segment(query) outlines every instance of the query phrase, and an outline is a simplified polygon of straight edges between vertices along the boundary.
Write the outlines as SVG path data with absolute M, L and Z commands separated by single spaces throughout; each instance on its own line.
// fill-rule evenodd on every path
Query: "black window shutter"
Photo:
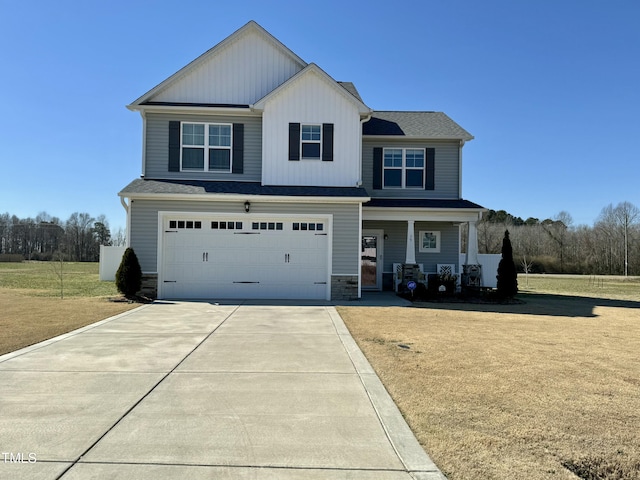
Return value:
M 179 172 L 180 170 L 180 121 L 169 121 L 169 152 L 168 171 L 173 172 Z
M 383 171 L 383 149 L 380 147 L 375 147 L 373 150 L 373 189 L 382 189 Z
M 333 150 L 334 124 L 323 124 L 322 129 L 322 161 L 333 161 Z
M 289 161 L 300 161 L 300 123 L 289 123 Z
M 232 157 L 232 173 L 239 174 L 243 174 L 244 152 L 244 124 L 237 124 L 233 123 L 233 134 Z
M 435 148 L 426 148 L 426 167 L 425 190 L 435 190 Z

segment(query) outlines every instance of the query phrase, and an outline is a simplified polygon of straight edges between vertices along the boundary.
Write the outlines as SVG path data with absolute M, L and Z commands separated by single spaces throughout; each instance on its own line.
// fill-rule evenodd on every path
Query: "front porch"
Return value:
M 464 272 L 464 265 L 478 265 L 476 222 L 481 218 L 481 209 L 438 211 L 390 211 L 395 209 L 383 208 L 363 209 L 361 256 L 361 291 L 396 291 L 409 280 L 427 284 L 430 275 L 442 274 L 448 271 L 459 286 Z M 469 236 L 467 240 L 468 250 L 461 262 L 460 245 L 460 225 L 464 223 L 468 224 Z M 483 285 L 487 284 L 479 277 L 478 282 Z M 470 278 L 465 274 L 465 281 Z

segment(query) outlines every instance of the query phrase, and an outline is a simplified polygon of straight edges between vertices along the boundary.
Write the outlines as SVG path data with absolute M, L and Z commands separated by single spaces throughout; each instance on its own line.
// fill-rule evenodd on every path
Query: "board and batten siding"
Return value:
M 227 213 L 250 216 L 254 214 L 293 215 L 333 215 L 332 258 L 331 275 L 357 275 L 359 270 L 359 253 L 360 249 L 359 226 L 359 204 L 348 203 L 342 204 L 282 203 L 251 201 L 251 214 L 245 214 L 243 202 L 178 201 L 134 199 L 131 204 L 131 222 L 130 245 L 136 252 L 144 273 L 152 273 L 157 271 L 158 224 L 158 211 L 169 211 L 212 214 L 217 213 Z
M 362 156 L 362 176 L 363 186 L 372 197 L 404 198 L 460 199 L 459 185 L 460 166 L 459 159 L 460 151 L 459 142 L 433 141 L 418 141 L 399 137 L 391 136 L 387 138 L 367 138 L 363 139 Z M 435 189 L 429 190 L 413 188 L 409 189 L 395 188 L 373 189 L 373 151 L 375 147 L 386 148 L 435 148 Z
M 303 66 L 296 61 L 273 41 L 254 31 L 250 31 L 238 37 L 228 45 L 220 49 L 165 89 L 154 96 L 151 100 L 161 102 L 176 102 L 222 104 L 239 104 L 246 105 L 253 104 L 301 70 Z
M 341 92 L 337 91 L 315 73 L 311 72 L 305 77 L 287 87 L 266 102 L 263 117 L 263 184 L 274 185 L 355 186 L 360 178 L 359 163 L 361 133 L 361 126 L 358 107 Z M 302 158 L 298 161 L 289 161 L 289 126 L 291 122 L 302 124 L 334 124 L 333 161 L 310 160 Z
M 146 119 L 145 179 L 190 179 L 220 181 L 246 181 L 259 182 L 261 178 L 262 164 L 262 118 L 257 116 L 205 115 L 194 115 L 159 113 L 153 113 L 147 112 Z M 169 172 L 169 121 L 216 123 L 225 123 L 229 124 L 238 123 L 244 124 L 244 172 L 240 174 L 213 172 L 199 172 L 195 171 L 175 172 Z
M 416 263 L 423 264 L 425 272 L 437 272 L 437 264 L 453 264 L 458 265 L 459 251 L 459 232 L 458 227 L 453 225 L 449 222 L 414 222 L 414 236 L 416 244 Z M 393 272 L 393 263 L 404 263 L 406 258 L 407 229 L 408 221 L 363 221 L 363 229 L 383 230 L 388 237 L 384 239 L 383 266 L 383 272 Z M 440 253 L 424 253 L 419 251 L 419 231 L 441 231 L 441 248 Z

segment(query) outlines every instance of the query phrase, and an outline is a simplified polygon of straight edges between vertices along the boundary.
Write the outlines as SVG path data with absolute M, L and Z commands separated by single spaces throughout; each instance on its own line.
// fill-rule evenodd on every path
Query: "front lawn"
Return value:
M 64 263 L 63 268 L 63 287 L 64 299 L 60 298 L 60 281 L 55 269 L 60 265 L 47 262 L 25 262 L 23 263 L 0 263 L 0 329 L 3 333 L 0 337 L 0 355 L 76 329 L 134 308 L 136 304 L 110 302 L 108 298 L 118 296 L 114 282 L 100 282 L 98 276 L 98 263 Z
M 342 318 L 401 410 L 422 445 L 450 480 L 503 479 L 640 479 L 640 302 L 596 299 L 590 289 L 589 297 L 531 294 L 519 295 L 527 303 L 515 305 L 423 304 L 417 307 L 338 307 Z

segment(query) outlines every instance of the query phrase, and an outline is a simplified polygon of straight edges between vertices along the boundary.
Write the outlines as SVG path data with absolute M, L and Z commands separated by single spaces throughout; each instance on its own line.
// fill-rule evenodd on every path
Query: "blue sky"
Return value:
M 112 0 L 108 2 L 69 0 L 19 2 L 0 0 L 0 211 L 27 217 L 45 211 L 64 220 L 75 211 L 106 215 L 113 230 L 125 225 L 125 215 L 116 193 L 141 173 L 141 118 L 124 107 L 253 18 L 307 62 L 315 62 L 336 80 L 354 82 L 368 107 L 379 110 L 442 110 L 476 137 L 464 147 L 463 197 L 492 209 L 504 209 L 517 216 L 549 218 L 564 210 L 572 214 L 575 224 L 592 224 L 604 206 L 627 200 L 640 207 L 640 2 L 629 0 L 495 0 L 350 1 L 299 2 L 253 1 L 216 2 L 195 0 L 187 2 Z

